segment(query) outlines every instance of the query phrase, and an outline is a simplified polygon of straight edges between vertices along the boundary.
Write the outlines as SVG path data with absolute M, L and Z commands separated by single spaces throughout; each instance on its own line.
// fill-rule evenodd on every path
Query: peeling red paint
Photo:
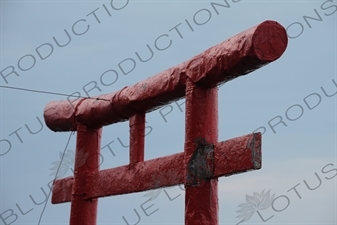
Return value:
M 193 82 L 192 79 L 188 78 L 186 83 L 186 97 L 185 128 L 185 146 L 184 150 L 185 156 L 185 160 L 184 164 L 187 165 L 195 154 L 195 149 L 197 150 L 200 145 L 199 140 L 202 140 L 208 144 L 214 144 L 218 142 L 218 91 L 217 87 L 209 88 L 200 87 Z M 190 168 L 186 168 L 185 174 L 185 225 L 211 225 L 218 224 L 218 182 L 218 178 L 208 179 L 196 179 L 197 183 L 193 180 L 189 180 Z

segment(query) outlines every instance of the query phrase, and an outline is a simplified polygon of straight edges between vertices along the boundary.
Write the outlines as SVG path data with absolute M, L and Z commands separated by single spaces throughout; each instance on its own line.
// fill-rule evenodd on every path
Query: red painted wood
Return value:
M 130 164 L 131 164 L 144 161 L 144 155 L 145 135 L 145 113 L 140 113 L 142 114 L 136 114 L 130 117 L 129 121 L 130 131 Z
M 82 196 L 86 195 L 85 187 L 95 185 L 92 175 L 96 173 L 99 169 L 99 164 L 100 156 L 99 158 L 101 135 L 102 129 L 94 130 L 89 129 L 83 126 L 79 125 L 77 128 L 76 155 L 75 156 L 74 181 L 72 188 L 71 203 L 70 225 L 92 225 L 96 224 L 98 199 L 83 200 Z
M 216 177 L 232 175 L 241 172 L 246 172 L 252 170 L 256 170 L 261 168 L 262 162 L 261 142 L 262 140 L 261 133 L 256 133 L 249 135 L 249 139 L 248 136 L 244 136 L 232 139 L 226 141 L 220 142 L 216 145 L 214 153 L 215 162 L 219 162 L 215 164 L 214 174 L 217 176 Z M 226 151 L 222 151 L 221 149 L 227 149 Z M 247 151 L 248 148 L 252 151 Z M 227 173 L 223 173 L 224 170 Z M 216 174 L 221 174 L 219 176 Z
M 204 88 L 197 85 L 190 79 L 188 78 L 186 82 L 186 104 L 185 133 L 185 158 L 185 166 L 189 163 L 198 146 L 198 142 L 205 142 L 213 145 L 217 143 L 218 135 L 218 91 L 216 87 L 212 88 Z M 214 225 L 218 224 L 218 182 L 217 178 L 209 179 L 196 179 L 191 182 L 188 177 L 191 169 L 187 167 L 185 173 L 185 225 Z
M 46 105 L 44 112 L 44 116 L 47 126 L 54 131 L 75 131 L 78 123 L 94 128 L 98 128 L 107 125 L 126 120 L 133 115 L 140 112 L 148 112 L 185 96 L 186 82 L 188 76 L 193 82 L 203 86 L 212 87 L 228 81 L 251 72 L 275 60 L 281 56 L 285 50 L 287 45 L 287 37 L 285 29 L 279 24 L 273 21 L 266 21 L 260 24 L 240 33 L 233 37 L 219 44 L 212 47 L 189 60 L 134 85 L 113 93 L 98 96 L 101 100 L 90 99 L 82 100 L 76 100 L 71 104 L 67 101 L 55 101 Z M 83 101 L 78 107 L 75 113 L 74 107 L 79 101 Z
M 89 193 L 82 199 L 89 199 L 130 193 L 149 190 L 161 187 L 167 187 L 180 184 L 184 184 L 186 167 L 184 163 L 184 152 L 172 155 L 137 163 L 131 166 L 127 165 L 109 169 L 101 170 L 93 175 L 94 185 L 87 187 L 86 193 Z M 217 143 L 214 147 L 214 174 L 211 176 L 214 178 L 231 175 L 261 168 L 261 133 L 255 133 Z M 52 203 L 71 202 L 71 193 L 74 177 L 68 177 L 62 179 L 56 180 L 53 185 Z
M 101 197 L 142 191 L 185 183 L 185 225 L 218 225 L 218 215 L 217 178 L 221 176 L 227 176 L 238 173 L 261 168 L 261 133 L 253 134 L 223 142 L 218 143 L 218 120 L 217 85 L 228 81 L 251 72 L 279 58 L 285 50 L 287 45 L 287 37 L 285 29 L 275 21 L 265 21 L 211 48 L 187 61 L 136 84 L 113 93 L 99 96 L 95 99 L 74 100 L 71 105 L 68 101 L 59 101 L 48 103 L 43 114 L 47 125 L 52 131 L 77 131 L 76 155 L 75 172 L 74 176 L 54 181 L 52 203 L 58 203 L 71 201 L 71 212 L 70 225 L 96 225 L 97 199 Z M 151 160 L 144 161 L 145 113 L 156 109 L 161 106 L 186 96 L 185 152 Z M 99 171 L 99 156 L 102 127 L 129 119 L 130 125 L 130 164 L 110 169 Z

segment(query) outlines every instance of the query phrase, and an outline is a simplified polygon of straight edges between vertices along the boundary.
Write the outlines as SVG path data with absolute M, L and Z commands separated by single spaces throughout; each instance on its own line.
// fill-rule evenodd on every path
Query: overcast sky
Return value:
M 0 224 L 38 224 L 42 213 L 41 224 L 69 224 L 70 203 L 52 205 L 49 197 L 46 205 L 44 192 L 49 195 L 48 185 L 55 177 L 53 168 L 65 149 L 70 132 L 56 133 L 46 128 L 43 117 L 43 110 L 47 103 L 54 100 L 66 100 L 67 96 L 26 91 L 2 87 L 12 87 L 70 95 L 76 92 L 85 97 L 114 92 L 126 86 L 130 86 L 194 56 L 242 31 L 267 20 L 276 20 L 287 29 L 289 40 L 287 49 L 280 59 L 247 75 L 229 82 L 219 88 L 219 141 L 248 134 L 256 130 L 263 132 L 262 150 L 263 154 L 261 170 L 219 178 L 219 210 L 220 224 L 237 224 L 241 221 L 238 204 L 246 203 L 246 195 L 251 196 L 264 190 L 275 197 L 268 208 L 254 213 L 252 217 L 241 224 L 337 224 L 337 130 L 336 126 L 337 110 L 337 1 L 227 1 L 227 5 L 212 7 L 211 1 L 34 1 L 1 1 L 0 9 L 0 97 Z M 99 199 L 98 214 L 98 224 L 135 224 L 140 216 L 139 224 L 184 224 L 184 188 L 176 186 L 161 191 L 157 197 L 152 191 Z M 147 126 L 151 133 L 146 137 L 145 158 L 150 159 L 184 151 L 184 99 L 147 115 Z M 102 146 L 110 145 L 102 150 L 102 169 L 128 164 L 128 123 L 124 122 L 103 128 Z M 159 51 L 155 46 L 155 40 L 162 35 L 167 35 L 157 42 L 158 46 L 167 46 L 170 39 L 172 43 L 167 49 Z M 70 155 L 75 148 L 76 135 L 72 135 L 67 150 Z M 72 175 L 70 163 L 63 166 L 64 177 Z M 144 59 L 150 55 L 147 45 L 153 50 L 153 57 L 142 63 L 136 53 Z M 212 1 L 224 5 L 226 1 Z

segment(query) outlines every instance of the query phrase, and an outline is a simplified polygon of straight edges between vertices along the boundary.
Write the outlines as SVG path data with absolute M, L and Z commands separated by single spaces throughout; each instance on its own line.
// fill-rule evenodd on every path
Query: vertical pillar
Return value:
M 206 88 L 195 85 L 187 76 L 186 87 L 186 113 L 185 136 L 185 147 L 184 151 L 185 155 L 185 166 L 187 165 L 198 147 L 198 141 L 203 140 L 209 144 L 214 144 L 218 142 L 218 102 L 217 104 L 218 92 L 217 87 L 211 88 Z M 218 179 L 200 179 L 197 183 L 191 184 L 188 179 L 190 168 L 186 166 L 185 177 L 185 225 L 218 225 Z
M 130 131 L 130 164 L 131 164 L 144 161 L 144 153 L 145 125 L 145 113 L 141 113 L 143 114 L 136 114 L 130 117 L 129 121 Z
M 72 188 L 71 206 L 70 225 L 96 225 L 97 215 L 97 209 L 98 199 L 83 200 L 83 197 L 89 194 L 90 190 L 95 184 L 92 179 L 93 175 L 99 171 L 100 147 L 102 128 L 96 130 L 92 130 L 82 125 L 78 125 L 77 128 L 76 153 L 75 158 L 74 179 L 73 190 Z

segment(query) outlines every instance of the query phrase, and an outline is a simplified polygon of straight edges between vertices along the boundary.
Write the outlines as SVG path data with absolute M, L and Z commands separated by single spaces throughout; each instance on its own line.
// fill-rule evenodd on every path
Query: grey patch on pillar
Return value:
M 214 173 L 214 145 L 206 142 L 204 138 L 199 138 L 195 141 L 197 146 L 187 165 L 187 172 L 186 185 L 197 186 L 201 180 L 211 179 Z

